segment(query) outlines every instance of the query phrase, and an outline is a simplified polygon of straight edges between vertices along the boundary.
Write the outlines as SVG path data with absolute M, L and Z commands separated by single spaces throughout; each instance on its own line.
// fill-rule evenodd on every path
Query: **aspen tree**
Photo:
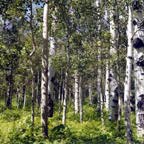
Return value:
M 132 37 L 134 52 L 134 70 L 135 88 L 135 97 L 136 115 L 136 121 L 137 131 L 137 135 L 141 137 L 144 136 L 144 27 L 143 23 L 144 21 L 143 10 L 142 1 L 134 0 L 132 3 L 134 19 L 133 18 L 134 32 Z
M 48 94 L 48 0 L 45 1 L 45 2 L 43 14 L 43 39 L 42 56 L 42 69 L 41 86 L 41 118 L 42 128 L 42 132 L 44 137 L 48 137 L 48 119 L 47 110 Z
M 132 71 L 133 55 L 133 50 L 132 43 L 131 39 L 133 34 L 132 17 L 132 9 L 129 5 L 128 10 L 128 18 L 127 31 L 128 45 L 127 49 L 126 66 L 126 74 L 125 78 L 124 91 L 124 99 L 125 115 L 125 122 L 126 130 L 127 142 L 131 144 L 132 142 L 132 132 L 131 128 L 130 113 L 131 112 L 130 107 L 130 102 L 131 86 L 131 77 Z
M 110 111 L 110 115 L 109 119 L 112 120 L 116 121 L 118 118 L 118 83 L 116 79 L 116 76 L 114 72 L 113 65 L 111 64 L 109 73 L 109 77 L 108 80 L 109 78 L 110 92 L 110 105 L 109 103 Z M 116 55 L 117 49 L 116 51 L 117 47 L 117 44 L 116 46 L 117 40 L 117 35 L 116 22 L 115 18 L 116 12 L 114 7 L 113 5 L 110 9 L 109 15 L 110 13 L 110 32 L 111 36 L 110 43 L 111 43 L 110 50 L 110 56 Z

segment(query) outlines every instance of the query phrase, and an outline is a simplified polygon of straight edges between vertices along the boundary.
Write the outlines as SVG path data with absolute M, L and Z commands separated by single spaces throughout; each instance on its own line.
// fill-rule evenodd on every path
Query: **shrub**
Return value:
M 9 122 L 14 121 L 20 119 L 20 112 L 16 111 L 14 111 L 12 112 L 11 110 L 7 109 L 8 110 L 4 110 L 6 111 L 2 113 L 0 117 L 0 119 L 4 119 L 2 120 L 7 121 Z

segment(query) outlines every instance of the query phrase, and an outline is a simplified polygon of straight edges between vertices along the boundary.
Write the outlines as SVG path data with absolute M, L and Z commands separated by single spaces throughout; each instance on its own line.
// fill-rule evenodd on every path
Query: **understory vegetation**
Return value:
M 6 109 L 3 104 L 0 104 L 0 143 L 3 144 L 58 144 L 125 144 L 126 142 L 124 122 L 123 118 L 119 123 L 119 127 L 115 127 L 115 123 L 108 120 L 107 117 L 108 116 L 106 112 L 105 113 L 105 118 L 104 125 L 101 124 L 101 121 L 98 113 L 96 110 L 96 105 L 92 106 L 91 106 L 87 103 L 85 103 L 83 112 L 84 114 L 83 123 L 79 123 L 79 115 L 75 115 L 73 111 L 72 105 L 67 106 L 69 107 L 67 117 L 67 122 L 65 126 L 61 124 L 61 116 L 62 115 L 57 112 L 55 112 L 54 116 L 51 118 L 49 118 L 49 140 L 44 139 L 41 132 L 40 112 L 38 108 L 35 113 L 35 125 L 36 126 L 32 127 L 31 122 L 31 117 L 30 108 L 27 108 L 19 110 L 15 105 L 10 111 L 10 109 Z M 134 136 L 134 140 L 136 144 L 143 144 L 142 139 L 139 139 Z M 132 123 L 133 129 L 135 132 L 135 124 L 134 113 L 132 117 Z

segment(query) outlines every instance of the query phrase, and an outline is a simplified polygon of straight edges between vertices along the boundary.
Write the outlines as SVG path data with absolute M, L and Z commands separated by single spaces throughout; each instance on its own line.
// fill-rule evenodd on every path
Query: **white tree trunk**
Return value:
M 52 59 L 51 59 L 55 54 L 56 50 L 55 43 L 55 39 L 52 37 L 51 36 L 49 40 L 50 42 L 49 57 L 48 73 L 48 79 L 49 77 L 48 82 L 48 93 L 51 98 L 53 97 L 54 93 L 54 85 L 52 81 L 53 77 L 54 79 L 55 74 L 54 67 L 53 69 L 52 63 Z
M 89 104 L 92 105 L 93 103 L 92 90 L 92 83 L 90 81 L 88 86 L 89 96 Z
M 51 33 L 51 37 L 49 37 L 50 46 L 49 53 L 49 63 L 48 70 L 49 68 L 48 73 L 48 79 L 49 77 L 48 85 L 48 89 L 49 97 L 51 97 L 51 99 L 54 99 L 54 82 L 53 82 L 55 74 L 55 71 L 52 65 L 52 57 L 55 55 L 56 51 L 56 42 L 54 36 L 53 32 L 54 33 L 55 33 L 56 25 L 56 18 L 55 14 L 56 8 L 52 14 L 51 13 L 52 19 Z
M 131 112 L 130 107 L 130 102 L 131 86 L 131 75 L 132 71 L 133 55 L 133 48 L 131 39 L 133 35 L 132 17 L 132 10 L 130 6 L 129 7 L 129 13 L 128 18 L 127 31 L 128 45 L 127 50 L 126 67 L 126 74 L 125 78 L 124 91 L 124 99 L 125 115 L 125 124 L 126 128 L 127 142 L 131 144 L 132 144 L 132 132 L 131 128 L 130 113 Z
M 137 135 L 141 137 L 144 136 L 144 32 L 143 19 L 143 15 L 141 6 L 136 7 L 139 2 L 138 3 L 134 5 L 134 3 L 133 2 L 134 17 L 137 18 L 133 21 L 134 27 L 134 33 L 132 38 L 133 42 L 134 54 L 134 69 L 135 87 L 135 96 L 136 114 L 136 121 L 137 131 Z
M 98 98 L 97 96 L 98 100 L 98 103 L 97 108 L 100 113 L 101 119 L 102 124 L 104 124 L 103 113 L 103 102 L 102 87 L 102 74 L 101 59 L 101 47 L 102 49 L 101 45 L 102 44 L 98 45 L 98 60 L 97 58 L 99 65 L 98 63 L 97 78 L 97 94 Z M 100 0 L 96 0 L 95 4 L 96 6 L 99 10 L 98 14 L 100 15 L 101 2 Z M 101 33 L 101 20 L 99 17 L 98 24 L 99 22 L 98 28 L 98 32 Z M 101 38 L 99 35 L 99 42 Z
M 108 45 L 107 52 L 106 66 L 105 75 L 105 105 L 106 111 L 109 111 L 109 108 L 110 94 L 109 79 L 109 50 L 110 50 Z M 109 20 L 109 15 L 108 6 L 107 8 L 108 4 L 106 0 L 104 4 L 105 4 L 105 13 L 104 17 L 107 23 Z
M 74 107 L 75 113 L 76 115 L 79 111 L 79 79 L 78 72 L 76 69 L 74 77 L 75 81 L 74 92 Z
M 44 137 L 48 137 L 48 124 L 47 109 L 48 93 L 48 1 L 46 0 L 44 7 L 43 20 L 43 40 L 42 57 L 42 69 L 41 86 L 41 118 L 42 128 L 42 132 Z
M 66 72 L 65 77 L 65 83 L 64 92 L 63 105 L 63 111 L 62 120 L 62 124 L 65 125 L 66 123 L 66 114 L 67 106 L 67 102 L 68 88 L 68 72 Z
M 80 116 L 80 121 L 82 124 L 83 118 L 83 110 L 82 97 L 82 77 L 80 75 L 79 82 L 79 102 Z
M 106 66 L 106 70 L 105 83 L 105 107 L 108 112 L 109 110 L 109 104 L 110 98 L 109 100 L 110 96 L 110 92 L 109 81 L 109 65 L 107 61 Z
M 69 48 L 70 50 L 69 43 L 69 32 L 68 30 L 67 39 L 66 54 L 66 60 L 67 62 L 65 76 L 65 85 L 64 90 L 65 88 L 64 92 L 63 103 L 63 111 L 62 120 L 62 124 L 64 124 L 65 126 L 66 122 L 66 118 L 67 104 L 68 90 L 69 77 L 69 73 L 70 59 L 70 53 Z
M 35 110 L 35 73 L 33 68 L 31 68 L 32 78 L 32 91 L 31 104 L 32 107 L 30 108 L 32 109 L 31 112 L 31 117 L 32 127 L 32 131 L 34 126 Z
M 114 73 L 114 69 L 112 67 L 112 63 L 110 69 L 109 73 L 109 77 L 110 91 L 110 105 L 109 103 L 110 109 L 110 115 L 109 119 L 112 120 L 116 121 L 118 117 L 118 83 L 116 79 L 116 77 Z M 116 25 L 114 19 L 114 15 L 116 15 L 114 10 L 110 10 L 110 29 L 111 39 L 110 56 L 111 56 L 115 55 L 117 50 L 116 50 L 117 34 Z
M 26 104 L 26 85 L 24 84 L 22 88 L 22 93 L 23 97 L 22 95 L 23 99 L 23 108 L 25 108 Z
M 98 70 L 97 82 L 97 86 L 98 100 L 98 109 L 100 113 L 101 119 L 102 124 L 104 124 L 103 113 L 103 99 L 102 90 L 101 86 L 102 88 L 101 79 L 101 75 L 102 77 L 101 72 L 101 67 L 99 67 Z M 100 62 L 100 59 L 99 60 Z

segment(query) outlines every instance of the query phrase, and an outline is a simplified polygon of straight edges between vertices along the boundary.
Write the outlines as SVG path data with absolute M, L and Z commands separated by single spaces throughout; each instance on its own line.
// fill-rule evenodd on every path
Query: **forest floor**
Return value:
M 79 115 L 74 114 L 72 106 L 71 107 L 70 105 L 67 113 L 67 117 L 66 126 L 62 125 L 61 122 L 61 113 L 60 115 L 56 112 L 55 112 L 53 117 L 49 119 L 49 140 L 42 139 L 41 130 L 40 113 L 38 109 L 35 112 L 35 124 L 34 128 L 32 128 L 31 121 L 31 117 L 30 108 L 22 109 L 17 109 L 15 105 L 12 109 L 6 109 L 1 103 L 0 108 L 0 144 L 124 144 L 126 143 L 125 130 L 123 119 L 119 124 L 119 128 L 117 125 L 116 127 L 116 123 L 112 122 L 107 119 L 107 114 L 105 113 L 104 121 L 104 125 L 102 125 L 100 118 L 100 117 L 96 111 L 96 110 L 95 106 L 90 106 L 87 104 L 84 105 L 83 110 L 83 121 L 81 124 L 79 121 Z M 135 144 L 143 144 L 142 140 L 138 140 L 134 134 L 134 138 Z M 135 122 L 134 118 L 132 121 L 133 127 Z M 135 131 L 135 128 L 132 129 Z

